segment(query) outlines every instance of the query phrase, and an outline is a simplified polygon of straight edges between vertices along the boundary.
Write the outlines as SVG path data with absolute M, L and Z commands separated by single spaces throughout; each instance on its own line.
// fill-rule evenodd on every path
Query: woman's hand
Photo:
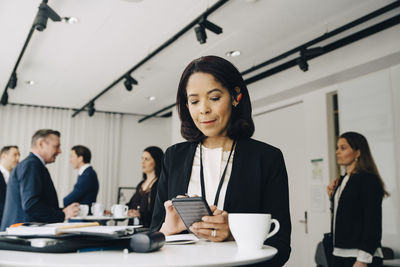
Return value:
M 196 235 L 208 239 L 215 242 L 219 242 L 227 240 L 233 240 L 228 223 L 228 213 L 225 211 L 216 209 L 216 206 L 210 206 L 212 213 L 213 211 L 213 216 L 205 216 L 202 218 L 202 222 L 197 222 L 192 225 L 189 229 Z
M 127 216 L 130 217 L 139 217 L 140 219 L 140 212 L 134 209 L 129 209 L 127 213 Z
M 329 197 L 332 197 L 332 195 L 334 191 L 338 184 L 339 179 L 338 178 L 331 180 L 331 181 L 327 187 L 327 193 Z
M 185 230 L 186 228 L 183 222 L 179 216 L 177 212 L 173 206 L 171 200 L 167 200 L 169 201 L 164 202 L 164 205 L 166 213 L 165 220 L 161 227 L 160 232 L 164 233 L 166 236 L 171 235 L 179 233 Z
M 353 266 L 354 267 L 367 267 L 367 264 L 363 262 L 357 261 L 356 261 Z

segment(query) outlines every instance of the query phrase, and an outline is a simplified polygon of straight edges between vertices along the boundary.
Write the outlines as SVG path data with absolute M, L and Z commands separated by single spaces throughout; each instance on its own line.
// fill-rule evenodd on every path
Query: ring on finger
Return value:
M 216 229 L 213 229 L 211 232 L 211 237 L 216 237 Z

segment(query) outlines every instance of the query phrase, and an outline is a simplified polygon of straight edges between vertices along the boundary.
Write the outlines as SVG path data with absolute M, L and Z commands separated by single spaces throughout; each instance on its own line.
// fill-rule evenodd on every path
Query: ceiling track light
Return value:
M 5 90 L 1 98 L 0 103 L 4 106 L 6 106 L 8 103 L 8 95 L 7 90 Z
M 8 88 L 13 89 L 15 89 L 17 85 L 17 76 L 15 72 L 11 75 L 8 85 Z
M 196 37 L 200 44 L 202 44 L 206 43 L 207 35 L 205 29 L 207 29 L 211 31 L 216 34 L 220 34 L 223 32 L 222 28 L 215 24 L 209 21 L 204 17 L 203 16 L 200 20 L 199 19 L 198 26 L 194 28 L 196 35 Z
M 115 81 L 112 82 L 112 83 L 90 100 L 72 114 L 72 118 L 76 116 L 81 112 L 85 111 L 88 106 L 90 102 L 95 100 L 102 96 L 118 84 L 125 79 L 126 75 L 132 73 L 161 52 L 172 44 L 189 31 L 198 25 L 201 19 L 207 17 L 218 9 L 225 4 L 229 2 L 229 0 L 219 0 L 208 8 L 201 14 L 171 37 L 169 38 L 163 43 L 153 51 L 149 53 L 143 59 L 128 70 L 120 77 Z
M 33 26 L 39 31 L 43 31 L 45 28 L 46 30 L 47 22 L 49 18 L 54 21 L 61 21 L 62 19 L 54 10 L 43 1 L 39 6 L 39 10 L 34 21 Z
M 137 80 L 136 80 L 129 75 L 126 75 L 125 78 L 124 85 L 127 91 L 131 91 L 133 86 L 131 85 L 136 85 L 138 84 Z
M 304 72 L 308 71 L 309 67 L 308 63 L 307 61 L 309 57 L 314 57 L 320 55 L 324 53 L 324 49 L 321 47 L 318 47 L 314 48 L 307 48 L 300 50 L 300 56 L 296 61 L 296 62 L 301 70 Z
M 95 108 L 95 104 L 94 101 L 93 101 L 89 103 L 88 115 L 91 117 L 93 116 L 96 110 Z
M 199 25 L 194 29 L 195 31 L 197 40 L 198 40 L 200 44 L 202 44 L 206 43 L 207 35 L 205 31 L 205 30 L 204 26 L 200 25 Z

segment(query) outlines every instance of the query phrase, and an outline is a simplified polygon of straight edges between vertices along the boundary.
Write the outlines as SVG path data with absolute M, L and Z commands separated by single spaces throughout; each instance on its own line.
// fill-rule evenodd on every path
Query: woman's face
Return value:
M 224 88 L 220 82 L 216 81 L 213 75 L 206 73 L 198 72 L 191 75 L 188 80 L 186 89 L 188 98 L 188 102 L 187 105 L 191 116 L 196 126 L 205 136 L 209 137 L 226 136 L 228 126 L 229 126 L 232 109 L 232 98 L 227 88 Z
M 153 172 L 155 169 L 155 162 L 153 158 L 149 152 L 145 151 L 144 151 L 142 155 L 142 172 L 146 174 Z
M 338 142 L 337 143 L 336 153 L 337 163 L 342 166 L 348 166 L 354 163 L 355 163 L 356 157 L 357 159 L 360 155 L 360 154 L 359 150 L 353 150 L 345 138 L 339 138 Z

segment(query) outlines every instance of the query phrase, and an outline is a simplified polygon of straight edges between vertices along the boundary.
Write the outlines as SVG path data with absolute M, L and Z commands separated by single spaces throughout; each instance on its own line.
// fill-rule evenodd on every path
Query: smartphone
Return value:
M 213 215 L 206 200 L 201 197 L 185 197 L 183 198 L 173 198 L 172 203 L 186 227 L 189 232 L 190 232 L 189 228 L 193 223 L 201 221 L 203 216 L 208 216 Z

